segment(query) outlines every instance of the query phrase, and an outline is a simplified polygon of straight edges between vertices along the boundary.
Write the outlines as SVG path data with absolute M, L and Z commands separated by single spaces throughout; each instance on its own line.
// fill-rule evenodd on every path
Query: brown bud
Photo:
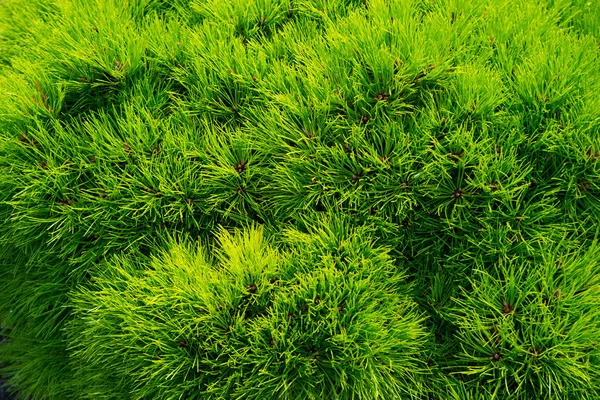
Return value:
M 375 100 L 380 101 L 385 101 L 389 100 L 390 96 L 389 94 L 383 92 L 378 94 L 374 97 Z
M 514 306 L 509 305 L 505 299 L 503 302 L 503 314 L 507 315 L 508 314 L 513 312 L 514 310 Z
M 464 156 L 464 150 L 463 152 L 457 153 L 451 153 L 447 156 L 452 159 L 456 162 L 458 162 L 458 160 Z
M 451 198 L 455 199 L 458 198 L 462 198 L 464 194 L 464 191 L 460 188 L 458 188 L 452 193 Z
M 240 161 L 234 165 L 236 172 L 240 173 L 240 174 L 244 172 L 246 168 L 246 165 L 247 161 Z
M 560 289 L 557 289 L 554 294 L 553 296 L 554 300 L 562 300 L 561 291 Z

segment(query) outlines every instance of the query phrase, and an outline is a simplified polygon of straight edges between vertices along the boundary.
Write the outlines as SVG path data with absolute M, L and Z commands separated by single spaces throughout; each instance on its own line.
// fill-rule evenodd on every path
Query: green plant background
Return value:
M 19 398 L 52 399 L 600 399 L 600 177 L 600 2 L 596 0 L 495 0 L 4 0 L 0 2 L 0 220 L 0 374 Z

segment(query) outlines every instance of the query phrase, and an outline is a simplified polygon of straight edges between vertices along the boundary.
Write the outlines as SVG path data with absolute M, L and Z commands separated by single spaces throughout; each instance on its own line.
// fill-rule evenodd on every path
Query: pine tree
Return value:
M 20 399 L 183 399 L 532 399 L 600 399 L 600 253 L 597 242 L 600 223 L 600 2 L 578 0 L 408 0 L 2 0 L 0 8 L 0 264 L 0 376 Z

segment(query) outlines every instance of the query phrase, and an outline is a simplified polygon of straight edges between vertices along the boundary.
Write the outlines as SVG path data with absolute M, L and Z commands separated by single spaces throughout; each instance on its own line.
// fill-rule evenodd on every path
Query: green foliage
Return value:
M 471 380 L 482 382 L 495 388 L 495 392 L 508 397 L 518 395 L 524 398 L 579 398 L 583 396 L 594 398 L 599 395 L 597 386 L 600 370 L 598 363 L 600 351 L 596 346 L 600 339 L 599 310 L 598 305 L 600 301 L 598 246 L 594 243 L 587 254 L 563 255 L 554 248 L 543 254 L 537 262 L 526 262 L 518 260 L 500 260 L 494 269 L 487 271 L 475 269 L 469 286 L 449 311 L 455 319 L 459 330 L 458 335 L 462 348 L 457 358 L 460 362 L 457 369 Z
M 438 0 L 0 0 L 0 285 L 0 373 L 20 398 L 315 398 L 592 399 L 600 397 L 600 357 L 596 348 L 600 329 L 597 237 L 600 229 L 600 3 L 595 0 L 492 1 Z
M 261 230 L 253 229 L 232 235 L 224 231 L 219 234 L 214 263 L 207 258 L 205 249 L 182 244 L 173 245 L 145 268 L 131 264 L 127 259 L 117 258 L 95 279 L 91 288 L 74 294 L 75 317 L 69 346 L 82 373 L 81 381 L 89 398 L 122 398 L 128 394 L 135 398 L 227 398 L 246 399 L 277 398 L 285 399 L 390 398 L 410 393 L 419 394 L 418 366 L 424 363 L 416 357 L 423 351 L 425 333 L 413 302 L 402 287 L 402 278 L 386 252 L 375 248 L 357 232 L 329 231 L 318 231 L 312 236 L 290 232 L 288 244 L 292 248 L 282 253 L 266 243 Z M 340 239 L 348 255 L 342 261 L 323 257 Z M 90 386 L 89 376 L 94 377 L 95 385 Z

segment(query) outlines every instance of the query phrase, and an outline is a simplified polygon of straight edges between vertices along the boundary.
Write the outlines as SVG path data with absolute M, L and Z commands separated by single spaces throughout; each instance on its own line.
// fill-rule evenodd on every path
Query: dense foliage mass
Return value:
M 25 399 L 531 399 L 600 399 L 600 67 L 600 1 L 590 0 L 0 0 L 0 337 L 0 374 L 17 397 Z

